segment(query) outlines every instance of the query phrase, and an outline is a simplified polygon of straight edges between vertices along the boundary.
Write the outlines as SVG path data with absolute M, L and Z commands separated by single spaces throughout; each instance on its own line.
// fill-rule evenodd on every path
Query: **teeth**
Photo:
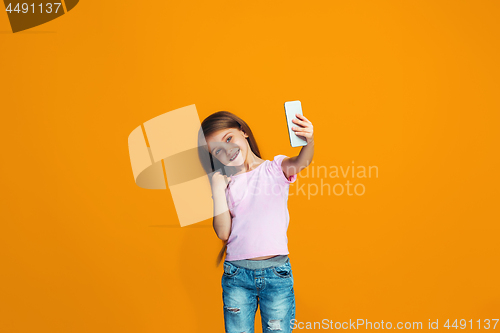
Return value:
M 235 154 L 230 160 L 231 161 L 233 161 L 236 157 L 239 152 L 239 149 L 238 149 Z

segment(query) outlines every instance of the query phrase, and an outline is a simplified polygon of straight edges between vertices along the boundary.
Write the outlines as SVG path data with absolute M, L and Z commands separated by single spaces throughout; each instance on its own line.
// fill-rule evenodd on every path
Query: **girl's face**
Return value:
M 227 166 L 239 166 L 243 165 L 250 149 L 247 139 L 248 135 L 241 130 L 236 128 L 229 128 L 214 133 L 206 138 L 209 152 L 223 164 Z

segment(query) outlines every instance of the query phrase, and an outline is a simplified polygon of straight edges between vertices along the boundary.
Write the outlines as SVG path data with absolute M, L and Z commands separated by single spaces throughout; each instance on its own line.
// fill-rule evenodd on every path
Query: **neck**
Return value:
M 241 166 L 235 166 L 234 169 L 234 175 L 243 173 L 248 172 L 254 169 L 258 166 L 263 162 L 263 159 L 257 157 L 250 149 L 249 152 L 244 162 Z

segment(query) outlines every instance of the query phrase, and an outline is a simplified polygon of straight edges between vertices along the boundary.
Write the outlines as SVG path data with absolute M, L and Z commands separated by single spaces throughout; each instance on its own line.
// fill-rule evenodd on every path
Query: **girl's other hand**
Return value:
M 293 119 L 292 122 L 300 126 L 301 127 L 297 127 L 293 126 L 292 129 L 297 136 L 301 136 L 307 143 L 308 144 L 314 141 L 313 136 L 313 126 L 311 122 L 304 116 L 300 114 L 296 113 L 296 117 L 300 119 Z
M 212 187 L 212 191 L 214 192 L 218 191 L 223 190 L 227 187 L 227 185 L 231 180 L 231 178 L 225 175 L 223 175 L 218 171 L 213 174 L 213 175 L 211 179 Z

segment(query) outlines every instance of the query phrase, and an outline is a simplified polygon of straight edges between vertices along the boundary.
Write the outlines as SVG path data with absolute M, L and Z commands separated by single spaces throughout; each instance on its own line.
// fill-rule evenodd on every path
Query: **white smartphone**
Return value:
M 301 102 L 297 100 L 298 101 L 288 101 L 284 103 L 286 119 L 287 119 L 287 123 L 291 147 L 307 146 L 307 142 L 303 139 L 295 134 L 291 127 L 296 127 L 300 128 L 299 125 L 292 122 L 293 119 L 299 119 L 294 115 L 298 113 L 303 115 L 302 111 Z

